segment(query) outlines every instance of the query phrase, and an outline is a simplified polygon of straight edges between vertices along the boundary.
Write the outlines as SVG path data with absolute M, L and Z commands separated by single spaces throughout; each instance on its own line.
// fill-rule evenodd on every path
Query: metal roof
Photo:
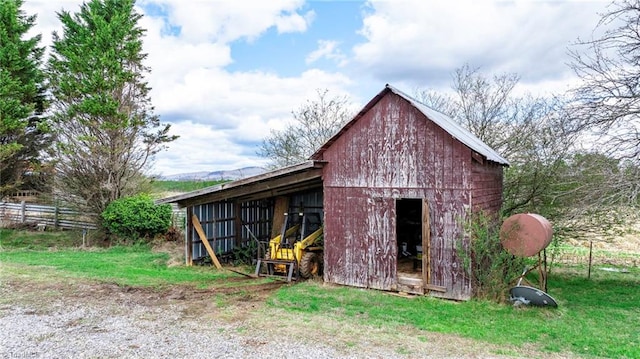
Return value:
M 160 199 L 155 202 L 159 204 L 166 203 L 176 203 L 181 207 L 194 204 L 249 196 L 273 196 L 283 194 L 295 190 L 305 189 L 304 184 L 311 187 L 315 186 L 317 181 L 321 181 L 321 169 L 323 164 L 321 162 L 309 160 L 304 162 L 254 176 L 201 189 L 170 197 Z
M 318 150 L 310 157 L 313 159 L 320 159 L 323 152 L 361 117 L 369 110 L 385 95 L 390 91 L 404 99 L 453 137 L 484 157 L 491 161 L 508 166 L 509 162 L 486 144 L 466 129 L 457 123 L 450 117 L 429 107 L 403 92 L 388 84 L 387 84 L 383 90 L 377 95 L 350 121 Z

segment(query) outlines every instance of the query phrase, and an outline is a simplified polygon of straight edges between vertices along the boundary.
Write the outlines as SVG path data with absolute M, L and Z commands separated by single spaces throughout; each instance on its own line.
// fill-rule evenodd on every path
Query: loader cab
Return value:
M 281 236 L 283 243 L 291 244 L 304 239 L 322 227 L 321 217 L 319 213 L 305 213 L 301 212 L 295 213 L 285 213 L 285 222 L 282 228 Z

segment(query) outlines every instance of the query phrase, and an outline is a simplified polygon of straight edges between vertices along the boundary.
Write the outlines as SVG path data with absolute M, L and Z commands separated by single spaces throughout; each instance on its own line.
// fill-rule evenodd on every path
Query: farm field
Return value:
M 161 197 L 165 197 L 192 191 L 218 185 L 229 181 L 226 180 L 213 180 L 191 181 L 182 181 L 160 180 L 153 180 L 151 183 L 151 192 L 156 194 Z
M 586 268 L 582 265 L 555 265 L 549 278 L 549 293 L 559 301 L 559 309 L 519 308 L 482 301 L 455 302 L 425 297 L 401 297 L 382 292 L 330 285 L 315 280 L 291 285 L 263 278 L 251 279 L 229 271 L 218 271 L 210 267 L 182 267 L 174 257 L 180 253 L 181 245 L 168 243 L 152 248 L 148 246 L 81 249 L 79 239 L 70 232 L 28 232 L 0 230 L 0 323 L 15 335 L 0 334 L 0 357 L 9 355 L 21 345 L 29 345 L 33 357 L 68 356 L 164 357 L 257 356 L 265 357 L 463 357 L 640 358 L 640 270 L 635 266 L 609 264 L 593 267 L 590 280 L 586 278 Z M 97 339 L 87 343 L 82 335 Z M 235 268 L 248 273 L 252 268 Z M 51 344 L 54 336 L 61 344 Z M 631 255 L 636 260 L 640 254 Z

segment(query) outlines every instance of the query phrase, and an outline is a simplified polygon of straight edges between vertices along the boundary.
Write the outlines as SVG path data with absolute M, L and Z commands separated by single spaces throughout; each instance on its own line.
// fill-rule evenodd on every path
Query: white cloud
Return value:
M 597 11 L 603 9 L 609 2 L 558 2 L 524 1 L 503 2 L 491 1 L 386 1 L 369 3 L 370 8 L 364 18 L 361 33 L 367 40 L 354 47 L 355 63 L 378 78 L 389 80 L 414 78 L 414 82 L 450 82 L 449 73 L 467 62 L 489 72 L 517 72 L 524 82 L 555 76 L 559 78 L 569 71 L 567 65 L 567 47 L 581 34 L 589 34 L 599 18 Z
M 309 25 L 313 20 L 315 16 L 315 12 L 309 11 L 302 16 L 296 13 L 284 15 L 278 17 L 275 22 L 277 29 L 278 33 L 282 34 L 283 33 L 302 32 L 306 31 Z
M 151 174 L 158 175 L 167 175 L 203 171 L 228 170 L 257 165 L 264 165 L 265 161 L 253 153 L 249 153 L 240 145 L 226 132 L 212 129 L 209 125 L 188 121 L 173 124 L 171 131 L 176 134 L 180 134 L 180 138 L 171 143 L 169 151 L 163 152 L 157 157 Z
M 318 48 L 312 52 L 306 57 L 305 62 L 309 64 L 313 63 L 322 58 L 325 58 L 339 62 L 345 59 L 344 54 L 338 49 L 339 42 L 330 40 L 318 40 Z
M 149 55 L 148 63 L 154 71 L 149 79 L 156 111 L 164 120 L 173 123 L 172 132 L 181 136 L 167 151 L 158 154 L 155 168 L 163 173 L 176 172 L 170 163 L 177 163 L 191 171 L 234 168 L 238 166 L 264 164 L 264 159 L 257 158 L 255 144 L 260 142 L 273 129 L 283 129 L 291 119 L 290 112 L 306 99 L 315 96 L 315 87 L 342 91 L 350 82 L 348 78 L 339 74 L 311 70 L 294 77 L 283 77 L 275 73 L 261 71 L 229 72 L 225 67 L 233 62 L 230 42 L 243 39 L 254 40 L 272 26 L 280 33 L 305 31 L 315 15 L 312 10 L 300 15 L 296 10 L 303 5 L 301 1 L 221 2 L 192 2 L 167 0 L 142 3 L 148 5 L 159 4 L 169 13 L 168 17 L 144 17 L 141 25 L 148 29 L 144 45 Z M 180 29 L 171 33 L 167 28 Z
M 252 39 L 256 38 L 269 28 L 276 25 L 278 29 L 285 32 L 298 31 L 305 31 L 313 16 L 304 17 L 297 14 L 297 10 L 303 5 L 303 1 L 299 0 L 261 1 L 220 1 L 146 0 L 139 3 L 143 5 L 154 5 L 159 6 L 166 10 L 169 15 L 167 21 L 173 26 L 180 28 L 180 37 L 182 41 L 196 43 L 212 41 L 226 43 L 243 38 Z
M 139 12 L 146 12 L 139 25 L 147 30 L 143 50 L 149 54 L 146 63 L 153 71 L 148 77 L 152 100 L 161 119 L 173 123 L 172 132 L 182 137 L 157 156 L 156 172 L 170 173 L 225 169 L 264 163 L 255 153 L 257 143 L 273 129 L 283 129 L 291 119 L 291 113 L 307 100 L 316 98 L 316 89 L 328 89 L 337 96 L 356 89 L 362 97 L 355 101 L 367 101 L 388 82 L 406 91 L 421 87 L 449 88 L 453 70 L 467 63 L 486 72 L 517 72 L 522 78 L 518 91 L 531 90 L 540 94 L 552 88 L 562 89 L 571 78 L 566 62 L 566 47 L 579 36 L 590 33 L 607 1 L 577 2 L 402 0 L 371 2 L 364 11 L 360 34 L 365 39 L 353 46 L 353 34 L 321 40 L 313 34 L 317 49 L 302 57 L 308 66 L 306 70 L 285 76 L 272 71 L 229 71 L 234 62 L 233 43 L 259 41 L 265 33 L 306 33 L 317 19 L 312 3 L 306 4 L 301 0 L 259 1 L 202 0 L 140 0 L 137 4 Z M 46 0 L 26 0 L 24 10 L 29 14 L 38 13 L 38 26 L 32 33 L 43 33 L 43 46 L 51 43 L 51 30 L 61 29 L 55 13 L 62 8 L 74 12 L 78 10 L 81 0 L 50 1 Z M 339 67 L 320 71 L 312 67 L 324 60 Z

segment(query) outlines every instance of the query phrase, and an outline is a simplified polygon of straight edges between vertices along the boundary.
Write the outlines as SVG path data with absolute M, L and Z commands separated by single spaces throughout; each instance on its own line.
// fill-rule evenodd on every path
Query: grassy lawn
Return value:
M 626 273 L 594 269 L 590 280 L 586 280 L 586 267 L 555 266 L 549 278 L 549 293 L 559 302 L 559 308 L 516 307 L 483 301 L 456 302 L 425 297 L 402 298 L 377 291 L 328 285 L 314 281 L 303 282 L 292 286 L 285 286 L 274 292 L 267 301 L 267 306 L 314 317 L 329 317 L 347 324 L 355 323 L 384 328 L 410 327 L 425 331 L 452 334 L 507 347 L 532 346 L 542 351 L 559 353 L 572 352 L 585 357 L 640 358 L 640 269 L 632 268 Z M 78 249 L 78 239 L 72 233 L 26 232 L 0 230 L 0 275 L 25 274 L 39 269 L 44 270 L 52 277 L 73 277 L 132 286 L 150 286 L 193 285 L 204 288 L 234 284 L 229 279 L 239 275 L 226 271 L 217 271 L 207 267 L 167 267 L 168 254 L 154 252 L 147 246 L 84 250 Z M 506 350 L 500 354 L 517 355 Z
M 559 303 L 559 309 L 527 307 L 520 308 L 483 301 L 456 302 L 426 297 L 400 298 L 383 292 L 325 285 L 309 282 L 281 289 L 268 301 L 269 305 L 303 313 L 322 314 L 340 318 L 346 323 L 356 320 L 375 326 L 398 326 L 409 325 L 422 330 L 454 334 L 491 343 L 517 346 L 533 345 L 544 351 L 555 352 L 573 352 L 581 355 L 617 358 L 640 358 L 640 271 L 636 269 L 628 273 L 618 273 L 595 271 L 590 281 L 585 278 L 586 270 L 576 271 L 570 268 L 556 268 L 548 283 L 550 293 Z
M 78 246 L 77 233 L 71 232 L 29 232 L 0 230 L 0 274 L 5 273 L 23 274 L 35 269 L 45 270 L 52 276 L 84 278 L 126 286 L 141 286 L 160 287 L 179 284 L 194 285 L 200 288 L 231 286 L 236 282 L 229 282 L 228 278 L 243 278 L 241 275 L 227 271 L 215 271 L 208 267 L 188 267 L 180 266 L 168 267 L 169 254 L 153 252 L 149 246 L 120 247 L 81 249 L 77 247 L 67 247 L 71 245 Z M 266 279 L 256 279 L 255 283 L 264 283 Z M 241 285 L 247 285 L 246 281 Z

